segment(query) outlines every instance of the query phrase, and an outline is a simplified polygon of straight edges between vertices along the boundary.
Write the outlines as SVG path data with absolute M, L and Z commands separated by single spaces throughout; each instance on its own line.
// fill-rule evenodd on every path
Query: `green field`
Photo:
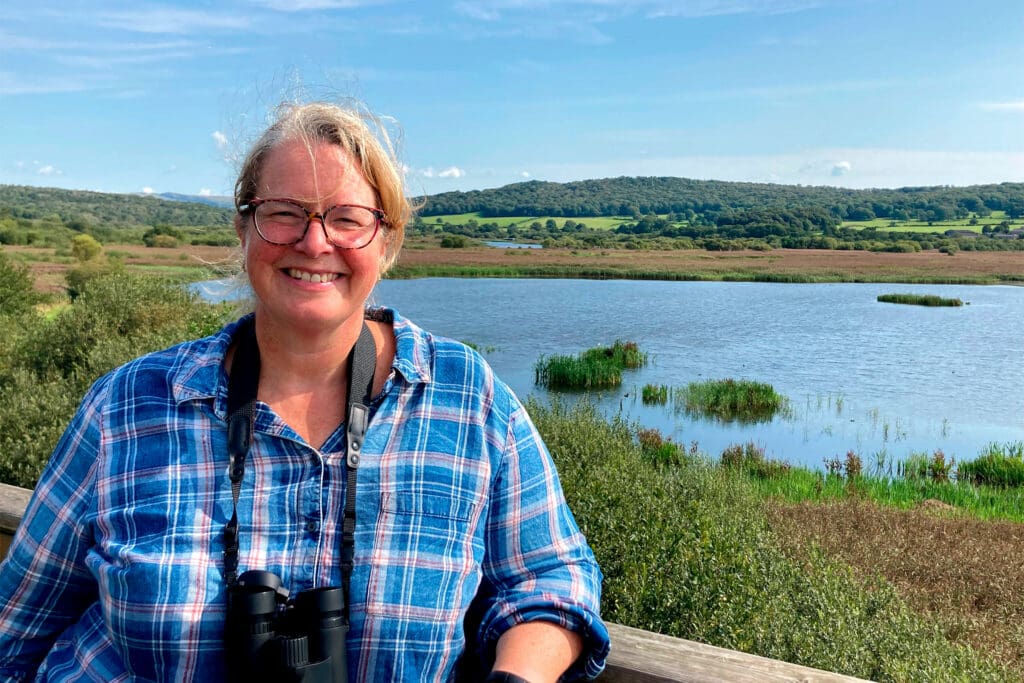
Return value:
M 865 229 L 873 228 L 884 231 L 915 233 L 943 233 L 947 230 L 968 230 L 980 234 L 985 226 L 995 226 L 1007 220 L 1004 211 L 993 211 L 989 216 L 977 219 L 977 225 L 970 225 L 970 218 L 934 222 L 930 224 L 922 221 L 896 221 L 886 218 L 878 218 L 868 221 L 843 221 L 842 228 Z
M 477 212 L 442 215 L 436 216 L 424 216 L 423 221 L 426 225 L 448 223 L 455 225 L 464 225 L 473 220 L 480 224 L 491 223 L 496 224 L 500 227 L 514 226 L 527 228 L 534 222 L 538 222 L 543 226 L 549 218 L 555 220 L 560 227 L 568 220 L 572 220 L 578 223 L 583 223 L 586 227 L 596 229 L 613 229 L 626 222 L 633 222 L 633 218 L 628 216 L 608 217 L 584 217 L 570 218 L 549 216 L 529 217 L 510 216 L 506 217 L 483 217 Z

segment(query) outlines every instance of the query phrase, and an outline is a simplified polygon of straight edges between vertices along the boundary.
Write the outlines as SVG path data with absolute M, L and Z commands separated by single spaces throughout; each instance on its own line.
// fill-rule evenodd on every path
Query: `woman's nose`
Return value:
M 333 247 L 327 239 L 326 230 L 323 217 L 315 214 L 310 216 L 306 231 L 301 240 L 294 245 L 294 248 L 310 256 L 318 256 L 330 251 Z

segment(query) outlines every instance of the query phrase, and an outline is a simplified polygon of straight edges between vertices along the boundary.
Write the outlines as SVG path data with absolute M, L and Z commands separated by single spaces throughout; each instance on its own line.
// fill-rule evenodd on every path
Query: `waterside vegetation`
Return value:
M 962 619 L 914 611 L 894 585 L 880 573 L 835 560 L 823 541 L 797 544 L 782 522 L 781 506 L 768 502 L 754 487 L 749 476 L 736 468 L 719 466 L 693 449 L 676 448 L 673 460 L 660 459 L 653 439 L 643 440 L 633 425 L 600 417 L 586 402 L 568 407 L 556 403 L 549 406 L 530 404 L 531 413 L 556 459 L 568 499 L 606 574 L 602 609 L 607 619 L 628 625 L 878 681 L 1019 680 L 1020 669 L 1006 668 L 992 659 L 1018 664 L 1019 640 L 1004 628 L 1000 649 L 989 650 L 991 659 L 967 646 L 975 632 L 955 629 Z M 875 532 L 869 540 L 885 547 L 885 539 Z
M 647 355 L 639 349 L 635 342 L 617 340 L 609 347 L 595 347 L 574 355 L 557 355 L 540 358 L 535 365 L 535 380 L 538 385 L 553 389 L 593 389 L 615 387 L 621 384 L 623 370 L 640 368 L 647 363 Z
M 896 294 L 886 294 L 878 295 L 877 301 L 884 303 L 890 303 L 916 305 L 930 307 L 959 307 L 964 305 L 962 299 L 942 297 L 935 295 L 929 295 L 906 293 L 898 293 Z

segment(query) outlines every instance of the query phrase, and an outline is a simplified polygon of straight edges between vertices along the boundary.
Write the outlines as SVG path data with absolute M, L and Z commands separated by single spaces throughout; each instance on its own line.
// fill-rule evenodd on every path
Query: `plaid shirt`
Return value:
M 226 373 L 221 365 L 236 323 L 215 335 L 142 357 L 101 378 L 87 394 L 40 480 L 6 561 L 0 567 L 0 678 L 6 681 L 220 681 L 225 679 L 223 636 L 225 617 L 222 529 L 232 513 L 230 485 L 226 470 Z M 481 625 L 468 635 L 485 653 L 505 630 L 522 621 L 548 620 L 581 633 L 587 648 L 568 677 L 597 676 L 609 649 L 608 635 L 598 615 L 601 573 L 564 500 L 549 454 L 519 401 L 477 354 L 458 343 L 432 336 L 396 314 L 392 312 L 397 350 L 390 379 L 376 401 L 358 473 L 356 548 L 348 652 L 350 681 L 440 681 L 454 679 L 467 639 L 463 621 L 472 601 Z M 238 507 L 241 534 L 240 569 L 266 569 L 278 574 L 293 593 L 316 586 L 340 584 L 340 542 L 345 490 L 345 431 L 340 426 L 319 450 L 310 446 L 261 402 Z

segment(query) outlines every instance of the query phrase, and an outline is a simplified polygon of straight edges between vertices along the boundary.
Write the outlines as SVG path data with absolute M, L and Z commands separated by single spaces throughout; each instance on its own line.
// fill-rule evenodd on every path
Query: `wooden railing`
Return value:
M 608 627 L 612 641 L 612 650 L 605 673 L 599 678 L 603 683 L 718 683 L 725 682 L 748 683 L 851 683 L 863 680 L 744 653 L 610 623 Z M 0 483 L 0 559 L 6 555 L 13 535 L 27 505 L 31 491 Z

